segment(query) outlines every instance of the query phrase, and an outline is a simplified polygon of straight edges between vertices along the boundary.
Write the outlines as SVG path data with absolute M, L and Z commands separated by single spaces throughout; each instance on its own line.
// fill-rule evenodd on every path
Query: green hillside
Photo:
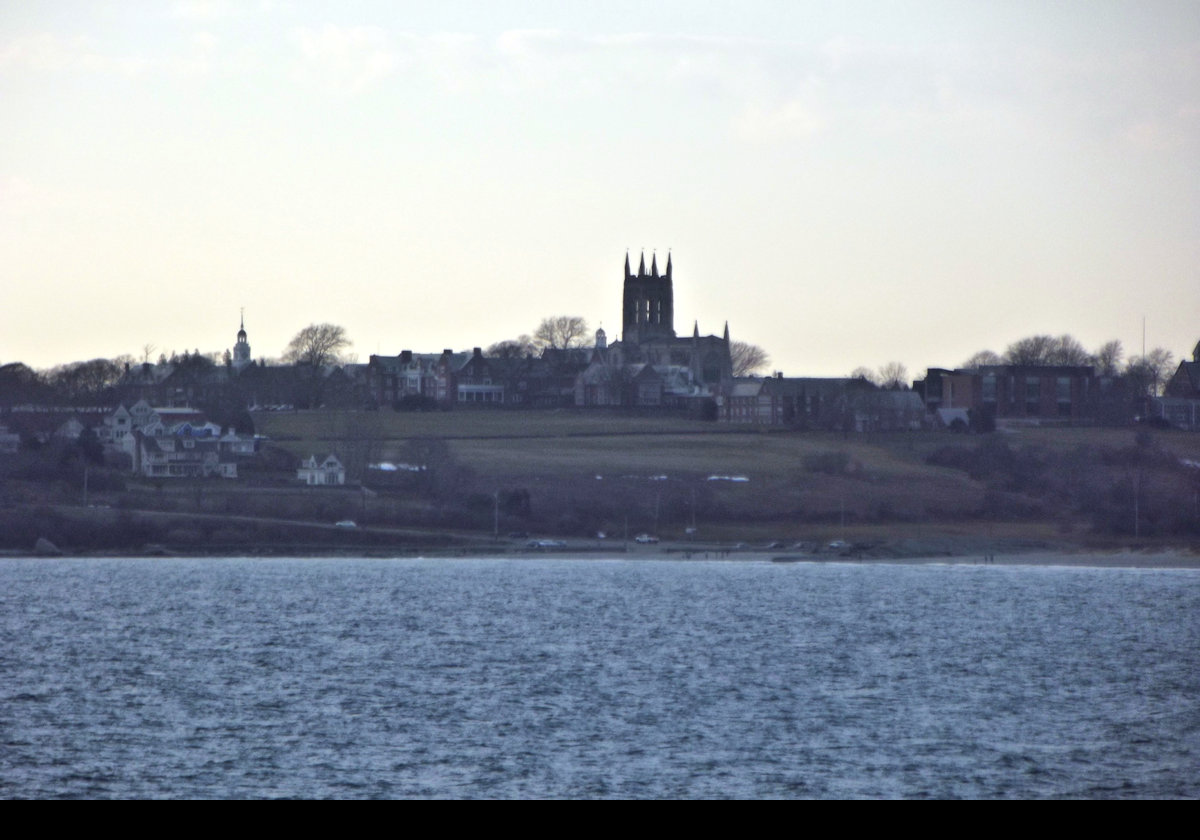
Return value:
M 972 437 L 929 432 L 868 435 L 753 431 L 680 419 L 565 412 L 327 413 L 256 414 L 259 432 L 296 456 L 333 450 L 349 463 L 371 461 L 412 462 L 436 440 L 436 467 L 429 474 L 362 472 L 369 484 L 459 511 L 465 524 L 491 526 L 494 495 L 527 494 L 527 501 L 505 513 L 503 528 L 581 535 L 596 531 L 653 530 L 667 537 L 681 537 L 694 522 L 700 533 L 725 538 L 800 540 L 846 534 L 846 538 L 889 539 L 943 535 L 991 535 L 1093 539 L 1156 538 L 1193 541 L 1200 530 L 1200 468 L 1200 435 L 1127 429 L 1027 429 Z

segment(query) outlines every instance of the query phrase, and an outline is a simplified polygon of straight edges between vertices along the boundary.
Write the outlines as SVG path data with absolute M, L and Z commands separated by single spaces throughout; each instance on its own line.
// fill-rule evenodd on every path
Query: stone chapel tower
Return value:
M 673 323 L 673 291 L 671 258 L 669 254 L 664 276 L 659 274 L 656 261 L 656 255 L 652 255 L 652 265 L 650 271 L 646 271 L 643 252 L 637 275 L 631 273 L 628 253 L 626 257 L 623 299 L 623 341 L 637 344 L 667 338 L 676 338 Z

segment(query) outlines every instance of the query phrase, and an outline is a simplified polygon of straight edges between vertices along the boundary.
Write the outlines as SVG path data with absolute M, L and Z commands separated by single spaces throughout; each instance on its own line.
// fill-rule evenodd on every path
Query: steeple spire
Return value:
M 628 248 L 627 250 L 625 262 L 625 277 L 628 281 L 631 275 Z
M 644 258 L 644 249 L 641 254 L 638 275 L 640 277 L 644 276 L 646 272 Z
M 693 338 L 697 340 L 700 336 L 698 326 L 698 319 L 694 323 L 694 327 Z
M 724 330 L 724 341 L 728 344 L 730 339 L 729 326 L 726 320 Z
M 651 276 L 655 278 L 659 277 L 657 266 L 656 257 L 656 253 L 652 253 L 652 259 Z
M 231 355 L 231 363 L 234 369 L 239 372 L 245 367 L 251 364 L 251 350 L 244 327 L 244 307 L 242 307 L 240 314 L 240 327 L 237 335 L 237 339 Z
M 666 271 L 665 275 L 667 279 L 671 279 L 672 273 L 672 266 L 671 253 L 668 249 L 668 258 L 666 267 Z

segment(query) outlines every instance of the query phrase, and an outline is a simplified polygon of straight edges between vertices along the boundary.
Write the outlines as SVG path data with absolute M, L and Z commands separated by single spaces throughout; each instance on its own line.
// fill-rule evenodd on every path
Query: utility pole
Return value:
M 1134 523 L 1135 539 L 1140 538 L 1140 496 L 1142 480 L 1142 471 L 1140 466 L 1134 482 Z
M 691 490 L 691 523 L 692 537 L 694 538 L 697 532 L 696 519 L 696 490 L 694 486 Z

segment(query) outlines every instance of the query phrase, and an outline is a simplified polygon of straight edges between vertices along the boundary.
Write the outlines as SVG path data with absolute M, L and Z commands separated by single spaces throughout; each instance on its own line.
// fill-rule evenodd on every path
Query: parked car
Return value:
M 346 519 L 335 522 L 335 527 L 343 529 L 357 529 L 356 521 Z
M 635 542 L 641 544 L 655 544 L 659 542 L 659 538 L 648 534 L 640 534 L 635 537 Z
M 528 542 L 527 547 L 533 549 L 566 548 L 566 542 L 561 540 L 545 539 L 533 539 Z

